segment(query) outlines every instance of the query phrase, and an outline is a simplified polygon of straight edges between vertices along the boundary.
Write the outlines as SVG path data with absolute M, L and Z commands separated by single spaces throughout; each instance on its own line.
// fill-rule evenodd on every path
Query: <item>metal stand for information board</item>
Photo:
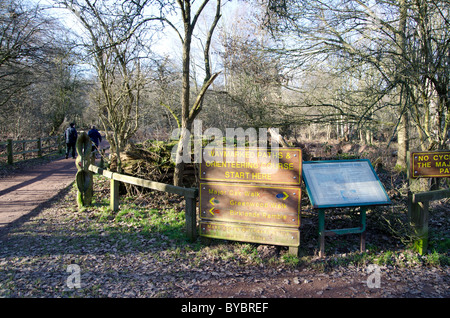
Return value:
M 318 225 L 319 229 L 320 247 L 319 256 L 322 257 L 324 256 L 325 242 L 325 236 L 330 236 L 350 234 L 360 234 L 360 251 L 363 252 L 365 251 L 366 217 L 366 211 L 368 207 L 360 207 L 360 227 L 328 230 L 325 230 L 325 209 L 318 209 L 319 215 L 319 220 Z

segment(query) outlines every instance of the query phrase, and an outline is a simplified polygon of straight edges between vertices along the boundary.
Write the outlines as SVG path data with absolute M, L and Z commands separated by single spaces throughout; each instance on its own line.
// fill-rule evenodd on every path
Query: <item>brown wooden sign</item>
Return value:
M 200 218 L 205 220 L 233 222 L 290 227 L 300 227 L 300 207 L 301 191 L 300 187 L 291 187 L 260 185 L 251 185 L 218 183 L 200 183 Z
M 300 185 L 301 181 L 301 168 L 302 160 L 301 149 L 295 148 L 280 148 L 276 150 L 261 150 L 257 148 L 237 148 L 231 151 L 222 151 L 210 150 L 208 154 L 204 153 L 202 163 L 200 167 L 200 180 L 205 181 L 235 182 L 242 183 L 257 183 L 272 184 L 295 185 Z
M 426 177 L 450 177 L 450 151 L 436 151 L 434 152 L 412 152 L 410 160 L 411 164 L 410 165 L 411 168 L 410 175 L 413 178 Z
M 214 222 L 210 221 L 200 221 L 200 235 L 205 237 L 223 239 L 247 242 L 288 246 L 296 247 L 300 245 L 300 231 L 297 229 L 274 227 L 258 225 L 253 225 L 237 223 Z
M 206 237 L 256 243 L 289 246 L 290 252 L 297 253 L 300 242 L 300 212 L 302 161 L 302 154 L 299 148 L 281 148 L 274 150 L 270 150 L 259 148 L 235 148 L 223 151 L 214 148 L 210 150 L 206 147 L 203 151 L 202 162 L 200 169 L 200 202 L 199 206 L 200 222 L 200 235 Z

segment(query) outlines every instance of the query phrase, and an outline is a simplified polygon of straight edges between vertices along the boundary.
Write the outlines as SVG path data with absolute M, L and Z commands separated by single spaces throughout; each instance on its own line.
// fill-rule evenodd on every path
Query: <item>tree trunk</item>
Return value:
M 190 131 L 191 127 L 188 123 L 190 98 L 190 49 L 192 37 L 192 27 L 190 23 L 190 8 L 187 8 L 184 19 L 184 23 L 185 35 L 183 43 L 182 70 L 182 84 L 181 105 L 182 109 L 181 118 L 181 133 L 176 154 L 176 164 L 174 172 L 174 186 L 182 186 L 183 180 L 185 163 L 183 161 L 183 146 L 187 137 L 186 130 Z
M 173 182 L 175 186 L 182 186 L 183 182 L 185 164 L 182 159 L 183 157 L 183 148 L 184 140 L 183 133 L 180 137 L 178 144 L 178 148 L 176 154 L 176 163 L 175 167 L 174 172 Z
M 405 37 L 406 31 L 406 23 L 407 13 L 406 0 L 399 0 L 399 16 L 400 14 L 399 27 L 397 33 L 398 51 L 399 55 L 400 73 L 396 76 L 400 77 L 403 83 L 400 92 L 400 102 L 400 111 L 400 122 L 398 128 L 398 156 L 396 165 L 403 168 L 406 167 L 406 158 L 409 147 L 409 141 L 408 126 L 409 120 L 408 116 L 409 110 L 406 103 L 409 103 L 409 98 L 407 98 L 408 90 L 406 87 L 408 79 L 403 74 L 404 70 L 406 67 L 405 47 L 406 43 Z
M 184 38 L 182 41 L 183 46 L 182 69 L 182 82 L 181 105 L 182 109 L 181 118 L 181 133 L 176 154 L 176 163 L 173 181 L 175 186 L 182 186 L 185 166 L 183 152 L 190 153 L 190 149 L 184 149 L 183 146 L 190 145 L 190 133 L 192 126 L 194 120 L 202 108 L 203 97 L 207 89 L 212 83 L 218 74 L 211 75 L 209 67 L 209 49 L 212 35 L 220 17 L 221 1 L 217 1 L 215 17 L 207 36 L 206 45 L 204 49 L 204 55 L 205 69 L 206 73 L 204 83 L 191 110 L 190 109 L 190 51 L 193 31 L 198 18 L 209 0 L 204 0 L 191 21 L 191 2 L 188 0 L 180 1 L 179 3 L 182 14 L 184 29 Z
M 396 165 L 401 167 L 404 168 L 406 167 L 406 160 L 407 152 L 409 149 L 409 142 L 408 123 L 409 121 L 407 112 L 404 112 L 401 116 L 400 122 L 398 128 L 398 155 Z

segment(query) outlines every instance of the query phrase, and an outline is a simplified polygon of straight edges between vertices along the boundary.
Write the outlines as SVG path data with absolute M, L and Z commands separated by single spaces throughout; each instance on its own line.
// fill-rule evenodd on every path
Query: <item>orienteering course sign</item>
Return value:
M 215 160 L 203 160 L 200 169 L 200 180 L 205 181 L 233 182 L 242 183 L 255 183 L 274 184 L 297 185 L 301 185 L 301 167 L 302 161 L 301 154 L 301 150 L 296 148 L 279 148 L 273 151 L 265 149 L 263 150 L 256 148 L 237 148 L 231 151 L 213 150 L 209 150 L 208 157 Z
M 200 224 L 200 235 L 205 237 L 241 241 L 255 243 L 276 245 L 298 247 L 300 240 L 300 231 L 296 229 L 276 227 L 250 225 L 238 223 L 201 221 Z
M 289 187 L 233 184 L 221 183 L 200 183 L 200 213 L 202 219 L 267 225 L 293 227 L 299 227 L 300 223 L 300 189 L 297 187 Z
M 231 151 L 204 150 L 212 152 L 204 155 L 200 169 L 199 200 L 200 235 L 205 237 L 275 245 L 289 246 L 292 253 L 298 253 L 298 247 L 300 243 L 300 209 L 301 191 L 300 187 L 302 172 L 302 154 L 299 148 L 279 148 L 273 151 L 259 148 L 241 148 L 237 147 Z

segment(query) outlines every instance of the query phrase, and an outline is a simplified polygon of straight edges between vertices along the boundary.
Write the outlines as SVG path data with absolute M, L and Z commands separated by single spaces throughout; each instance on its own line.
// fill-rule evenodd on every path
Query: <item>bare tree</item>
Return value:
M 410 84 L 407 88 L 411 101 L 410 113 L 412 123 L 416 128 L 419 138 L 419 143 L 423 150 L 436 148 L 441 149 L 448 147 L 448 136 L 450 127 L 450 1 L 415 0 L 409 4 L 409 9 L 407 30 L 406 47 L 408 67 L 413 73 L 410 77 Z
M 190 130 L 194 120 L 201 110 L 205 93 L 218 74 L 211 74 L 211 67 L 209 57 L 209 51 L 214 30 L 220 18 L 221 6 L 221 1 L 217 0 L 215 14 L 208 31 L 204 45 L 204 70 L 205 74 L 203 84 L 192 106 L 190 103 L 191 85 L 190 77 L 191 45 L 195 29 L 199 18 L 210 0 L 203 0 L 199 5 L 194 7 L 194 1 L 190 0 L 163 1 L 155 0 L 129 1 L 118 0 L 113 3 L 100 2 L 87 0 L 67 0 L 59 2 L 74 13 L 88 32 L 90 40 L 89 45 L 90 51 L 94 58 L 97 73 L 103 94 L 103 100 L 106 116 L 100 115 L 104 120 L 105 128 L 111 128 L 114 133 L 112 140 L 118 154 L 124 143 L 137 130 L 138 116 L 139 92 L 141 87 L 139 69 L 136 65 L 137 59 L 129 58 L 132 51 L 137 56 L 131 47 L 135 44 L 140 44 L 143 38 L 137 32 L 150 21 L 159 21 L 175 30 L 182 44 L 182 78 L 181 101 L 181 116 L 180 120 L 182 131 L 177 152 L 177 160 L 174 176 L 174 184 L 181 185 L 183 177 L 184 163 L 181 159 L 183 152 L 182 146 L 188 136 L 185 132 Z M 169 18 L 175 9 L 179 10 L 182 28 L 177 28 L 178 23 L 174 22 Z M 131 62 L 135 63 L 134 72 L 129 67 Z M 150 8 L 150 13 L 145 14 L 144 8 Z M 111 88 L 113 83 L 119 90 Z M 171 105 L 166 105 L 169 110 Z M 119 92 L 119 96 L 113 94 Z
M 449 49 L 449 0 L 440 1 L 428 0 L 406 1 L 408 0 L 375 2 L 362 0 L 343 0 L 335 1 L 331 4 L 319 1 L 299 0 L 295 1 L 267 1 L 266 26 L 279 36 L 287 34 L 291 36 L 280 51 L 297 63 L 298 68 L 314 67 L 334 58 L 348 62 L 349 69 L 362 70 L 371 69 L 378 73 L 379 81 L 376 89 L 370 88 L 376 94 L 373 101 L 365 105 L 360 115 L 363 119 L 369 114 L 373 115 L 382 99 L 390 96 L 389 104 L 397 109 L 397 122 L 395 126 L 398 132 L 399 150 L 398 164 L 404 167 L 408 146 L 409 118 L 413 118 L 421 127 L 418 132 L 425 136 L 423 129 L 425 97 L 435 99 L 438 106 L 440 126 L 433 126 L 439 131 L 436 142 L 440 147 L 444 147 L 448 129 L 449 107 L 448 99 Z M 427 83 L 426 89 L 431 90 L 426 95 L 422 83 Z M 301 41 L 295 41 L 292 36 L 297 37 Z
M 10 1 L 0 0 L 0 30 L 1 34 L 0 41 L 0 77 L 1 81 L 0 92 L 0 105 L 3 105 L 17 92 L 31 83 L 25 79 L 29 78 L 31 67 L 30 62 L 35 61 L 36 53 L 42 49 L 42 38 L 41 33 L 45 27 L 46 23 L 39 14 L 39 9 L 35 7 L 27 7 L 20 1 Z M 22 77 L 22 81 L 18 81 L 18 77 Z
M 121 172 L 120 152 L 138 128 L 140 97 L 144 84 L 140 60 L 143 56 L 144 48 L 140 40 L 143 25 L 142 14 L 143 7 L 147 1 L 127 1 L 101 2 L 86 0 L 67 1 L 58 2 L 73 12 L 87 32 L 88 40 L 83 44 L 92 58 L 98 79 L 101 94 L 97 94 L 97 100 L 99 108 L 99 116 L 113 151 L 116 155 L 117 169 Z
M 219 73 L 212 74 L 211 70 L 210 51 L 211 42 L 214 31 L 221 16 L 221 0 L 216 0 L 215 13 L 209 26 L 203 47 L 204 81 L 191 107 L 191 70 L 191 47 L 195 29 L 198 21 L 210 0 L 203 0 L 197 6 L 193 6 L 195 1 L 191 0 L 175 0 L 177 1 L 160 2 L 160 13 L 164 9 L 168 10 L 175 9 L 179 11 L 179 15 L 181 19 L 182 28 L 177 28 L 178 23 L 170 19 L 168 15 L 161 15 L 153 18 L 160 20 L 166 25 L 170 26 L 177 34 L 182 44 L 182 66 L 181 111 L 181 118 L 179 118 L 181 129 L 178 146 L 176 153 L 176 163 L 174 175 L 174 185 L 182 185 L 184 172 L 185 163 L 183 159 L 183 151 L 190 151 L 190 149 L 183 149 L 183 146 L 189 137 L 188 133 L 191 129 L 194 120 L 202 110 L 204 97 L 209 87 L 214 81 Z
M 44 52 L 51 46 L 48 46 L 50 39 L 46 30 L 50 25 L 50 21 L 41 14 L 39 7 L 35 6 L 27 6 L 21 1 L 10 1 L 0 0 L 0 106 L 4 106 L 9 100 L 13 96 L 32 83 L 33 70 L 49 55 Z
M 270 39 L 268 35 L 256 25 L 250 21 L 246 23 L 241 20 L 232 25 L 226 24 L 230 31 L 224 29 L 221 35 L 222 52 L 220 56 L 224 70 L 225 80 L 224 88 L 238 107 L 240 120 L 240 126 L 261 127 L 269 127 L 273 125 L 282 125 L 279 103 L 281 96 L 281 86 L 285 81 L 282 70 L 284 66 L 279 61 L 276 56 L 272 56 L 271 52 L 265 48 L 269 46 Z
M 77 71 L 74 66 L 78 60 L 72 49 L 71 43 L 65 35 L 67 31 L 55 18 L 48 15 L 45 7 L 19 0 L 12 1 L 0 1 L 0 117 L 0 128 L 13 138 L 24 138 L 57 133 L 59 127 L 67 116 L 80 108 L 79 98 L 81 90 L 77 76 Z

